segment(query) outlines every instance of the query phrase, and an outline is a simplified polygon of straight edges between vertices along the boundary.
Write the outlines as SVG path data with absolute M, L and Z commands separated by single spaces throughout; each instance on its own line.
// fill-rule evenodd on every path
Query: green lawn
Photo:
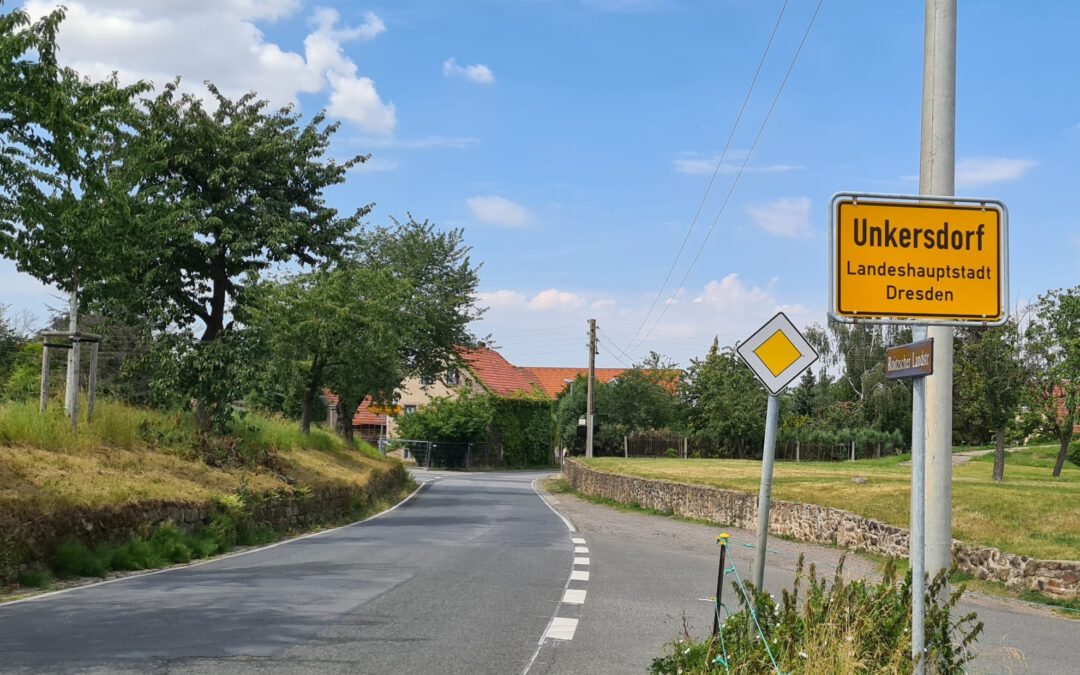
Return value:
M 1046 559 L 1080 560 L 1080 467 L 1067 463 L 1060 479 L 1050 477 L 1056 450 L 1042 446 L 1011 453 L 1006 459 L 1005 480 L 997 485 L 990 480 L 993 456 L 989 455 L 953 467 L 953 537 L 966 542 L 993 546 L 1005 551 Z M 910 467 L 898 465 L 903 458 L 891 458 L 850 462 L 779 462 L 775 465 L 773 495 L 775 499 L 817 504 L 842 509 L 902 527 L 908 527 L 910 496 Z M 604 457 L 585 461 L 597 470 L 636 476 L 707 485 L 756 493 L 760 478 L 760 461 L 728 460 L 630 459 Z M 857 475 L 869 479 L 863 483 L 851 482 Z

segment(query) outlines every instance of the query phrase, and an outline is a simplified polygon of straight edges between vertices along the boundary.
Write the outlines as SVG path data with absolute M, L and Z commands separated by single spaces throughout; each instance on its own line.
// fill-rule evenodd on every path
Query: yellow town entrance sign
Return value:
M 830 233 L 830 257 L 831 315 L 839 321 L 852 322 L 1000 325 L 1007 316 L 1007 211 L 998 201 L 916 196 L 884 196 L 844 193 L 833 197 Z

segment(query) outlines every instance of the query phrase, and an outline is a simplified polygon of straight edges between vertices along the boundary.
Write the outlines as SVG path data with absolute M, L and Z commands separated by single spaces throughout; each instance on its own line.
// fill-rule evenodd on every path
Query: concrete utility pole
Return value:
M 956 53 L 957 0 L 926 0 L 923 95 L 920 158 L 920 195 L 954 196 L 955 156 Z M 953 328 L 948 326 L 930 326 L 926 334 L 934 340 L 933 374 L 925 378 L 925 410 L 926 487 L 925 536 L 926 572 L 932 577 L 951 566 L 951 512 L 953 377 Z
M 587 389 L 586 434 L 586 445 L 585 449 L 587 458 L 593 457 L 594 415 L 594 393 L 596 342 L 596 319 L 589 319 L 589 359 Z

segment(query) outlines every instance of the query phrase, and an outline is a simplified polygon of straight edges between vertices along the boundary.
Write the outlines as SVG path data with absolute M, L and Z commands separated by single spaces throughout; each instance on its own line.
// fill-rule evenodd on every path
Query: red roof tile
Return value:
M 525 369 L 513 366 L 494 350 L 483 348 L 473 350 L 463 350 L 460 354 L 461 358 L 483 386 L 492 393 L 501 396 L 507 396 L 521 393 L 526 394 L 534 392 L 540 385 L 534 376 Z
M 567 380 L 573 381 L 578 375 L 587 375 L 588 368 L 536 367 L 521 367 L 521 369 L 529 372 L 539 383 L 545 394 L 552 398 L 556 398 L 568 385 Z M 597 382 L 607 382 L 623 373 L 627 369 L 611 368 L 595 368 Z

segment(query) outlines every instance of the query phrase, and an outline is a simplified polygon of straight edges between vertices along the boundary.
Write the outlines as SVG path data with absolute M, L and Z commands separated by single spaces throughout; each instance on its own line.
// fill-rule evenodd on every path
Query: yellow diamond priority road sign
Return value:
M 736 349 L 738 353 L 768 390 L 775 396 L 817 359 L 818 355 L 787 317 L 781 312 L 776 315 Z
M 946 325 L 1001 325 L 1007 318 L 1008 282 L 1007 250 L 1008 236 L 1007 212 L 1002 202 L 951 197 L 906 196 L 841 193 L 832 199 L 830 237 L 830 315 L 838 321 Z

